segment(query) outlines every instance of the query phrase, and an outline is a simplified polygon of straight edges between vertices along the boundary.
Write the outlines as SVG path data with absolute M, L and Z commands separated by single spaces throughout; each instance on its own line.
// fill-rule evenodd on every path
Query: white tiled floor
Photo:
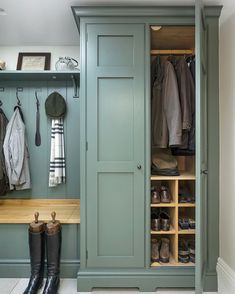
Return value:
M 27 286 L 28 282 L 28 279 L 0 279 L 0 293 L 3 294 L 23 294 L 24 291 Z M 61 279 L 61 283 L 60 288 L 58 294 L 73 294 L 78 293 L 76 289 L 77 285 L 77 283 L 76 279 Z M 108 294 L 120 294 L 118 293 L 125 294 L 136 294 L 140 292 L 135 289 L 121 289 L 123 290 L 117 289 L 98 289 L 93 291 L 92 292 L 92 293 L 103 294 L 101 293 Z M 182 289 L 170 289 L 172 290 L 166 289 L 162 289 L 151 293 L 162 294 L 194 294 L 196 293 L 192 290 Z M 38 294 L 42 294 L 43 290 L 42 288 L 38 293 Z M 212 292 L 209 294 L 217 294 Z M 85 293 L 87 294 L 87 292 L 83 292 Z M 80 294 L 82 293 L 81 291 Z

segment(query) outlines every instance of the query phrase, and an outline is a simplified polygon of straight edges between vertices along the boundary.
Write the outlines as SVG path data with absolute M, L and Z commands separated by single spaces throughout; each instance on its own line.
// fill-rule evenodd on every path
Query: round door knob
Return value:
M 142 167 L 140 164 L 136 166 L 138 167 L 137 168 L 140 170 Z

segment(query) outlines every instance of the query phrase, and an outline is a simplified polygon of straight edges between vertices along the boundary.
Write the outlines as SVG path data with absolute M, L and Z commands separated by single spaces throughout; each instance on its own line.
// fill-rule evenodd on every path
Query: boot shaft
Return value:
M 57 233 L 53 234 L 48 234 L 47 232 L 45 233 L 46 239 L 47 262 L 47 275 L 50 276 L 58 276 L 60 272 L 60 266 L 61 246 L 61 240 L 62 242 L 61 233 L 61 228 Z
M 30 256 L 31 270 L 31 274 L 33 275 L 37 275 L 39 274 L 43 276 L 44 267 L 45 251 L 45 232 L 34 233 L 29 230 L 29 246 Z

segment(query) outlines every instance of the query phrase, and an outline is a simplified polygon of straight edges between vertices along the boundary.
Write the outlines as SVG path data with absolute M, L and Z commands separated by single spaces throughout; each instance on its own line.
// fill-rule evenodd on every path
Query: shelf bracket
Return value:
M 79 98 L 79 91 L 80 85 L 80 81 L 79 77 L 78 79 L 74 76 L 76 75 L 71 75 L 71 78 L 73 83 L 74 91 L 74 95 L 73 97 L 75 98 Z

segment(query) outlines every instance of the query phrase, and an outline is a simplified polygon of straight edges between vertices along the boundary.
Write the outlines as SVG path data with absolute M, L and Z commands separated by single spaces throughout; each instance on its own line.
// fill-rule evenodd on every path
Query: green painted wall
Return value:
M 50 82 L 46 81 L 0 81 L 0 88 L 4 87 L 4 91 L 0 93 L 0 99 L 3 103 L 2 108 L 9 120 L 13 113 L 13 109 L 16 104 L 16 87 L 23 87 L 23 92 L 18 93 L 21 102 L 25 120 L 30 156 L 30 166 L 32 185 L 32 190 L 14 191 L 0 199 L 26 198 L 31 199 L 47 198 L 52 199 L 76 199 L 80 197 L 79 163 L 80 137 L 79 127 L 80 105 L 80 100 L 73 98 L 74 91 L 71 81 L 54 81 Z M 67 183 L 54 188 L 48 188 L 48 174 L 50 150 L 50 144 L 51 122 L 47 117 L 45 113 L 44 103 L 49 94 L 54 91 L 58 91 L 66 100 L 67 104 L 67 113 L 64 126 L 65 138 L 66 165 Z M 29 263 L 28 234 L 28 225 L 6 224 L 0 224 L 0 277 L 28 277 L 30 268 Z M 80 254 L 79 251 L 80 225 L 63 225 L 62 236 L 61 277 L 71 277 L 75 278 L 78 270 Z M 34 143 L 36 123 L 36 107 L 35 90 L 39 90 L 38 95 L 40 101 L 41 129 L 41 135 L 42 143 L 40 147 L 36 147 Z
M 79 190 L 80 186 L 79 173 L 79 120 L 80 106 L 79 108 L 80 99 L 73 99 L 73 88 L 71 82 L 67 81 L 57 81 L 53 82 L 41 81 L 19 81 L 21 82 L 13 81 L 9 82 L 5 81 L 0 81 L 0 88 L 4 87 L 4 92 L 0 92 L 0 99 L 3 103 L 2 108 L 9 120 L 13 113 L 13 109 L 16 104 L 16 88 L 22 87 L 23 91 L 18 94 L 22 105 L 21 107 L 24 115 L 30 156 L 30 168 L 32 184 L 32 189 L 21 191 L 13 191 L 0 199 L 19 198 L 50 198 L 54 199 L 75 198 L 79 198 Z M 51 120 L 46 116 L 44 104 L 47 97 L 52 91 L 57 91 L 66 99 L 67 105 L 67 112 L 64 123 L 66 163 L 67 183 L 54 188 L 48 188 L 48 177 L 50 149 Z M 35 138 L 36 122 L 36 107 L 35 90 L 41 90 L 38 95 L 40 101 L 41 129 L 41 138 L 42 142 L 41 146 L 36 147 L 34 142 Z

